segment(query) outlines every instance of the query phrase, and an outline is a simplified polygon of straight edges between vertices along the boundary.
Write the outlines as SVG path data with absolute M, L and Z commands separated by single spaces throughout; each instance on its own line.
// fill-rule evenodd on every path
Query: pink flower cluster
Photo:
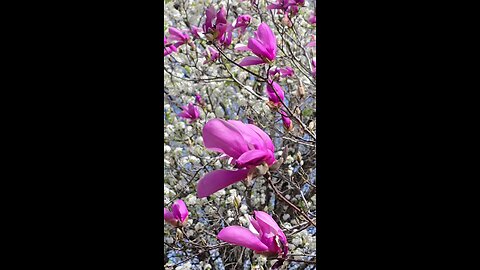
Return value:
M 276 161 L 274 154 L 275 149 L 271 138 L 263 131 L 253 124 L 245 124 L 239 121 L 232 120 L 212 119 L 204 126 L 202 134 L 206 148 L 223 154 L 231 158 L 231 162 L 237 170 L 215 170 L 205 175 L 197 184 L 197 195 L 201 198 L 206 197 L 224 188 L 248 177 L 254 171 L 257 166 L 273 166 Z M 281 256 L 285 258 L 288 252 L 288 242 L 286 236 L 276 222 L 268 213 L 261 211 L 254 211 L 255 218 L 250 218 L 249 229 L 236 225 L 223 228 L 218 234 L 217 238 L 228 243 L 252 249 L 257 253 L 266 256 Z M 164 208 L 164 221 L 176 227 L 186 226 L 189 213 L 185 204 L 182 200 L 178 200 L 173 203 L 171 210 Z M 197 93 L 195 102 L 204 103 Z

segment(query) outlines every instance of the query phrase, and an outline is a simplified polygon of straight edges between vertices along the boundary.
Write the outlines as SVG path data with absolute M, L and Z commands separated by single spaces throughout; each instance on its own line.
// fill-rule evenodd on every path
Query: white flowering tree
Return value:
M 258 1 L 165 0 L 164 94 L 164 207 L 172 210 L 177 199 L 185 202 L 189 215 L 164 225 L 164 241 L 165 269 L 314 269 L 316 260 L 316 110 L 316 58 L 315 39 L 316 32 L 315 2 L 299 0 Z M 240 158 L 222 154 L 208 145 L 204 128 L 213 119 L 219 123 L 238 123 L 233 120 L 256 126 L 271 138 L 274 148 L 272 162 L 267 162 L 263 159 L 249 166 L 247 177 L 205 196 L 199 196 L 198 186 L 201 179 L 216 170 L 240 170 Z M 285 241 L 277 237 L 272 244 L 278 252 L 262 253 L 231 240 L 223 241 L 218 236 L 223 229 L 230 226 L 252 227 L 251 220 L 255 215 L 255 210 L 269 214 L 286 237 Z M 216 136 L 229 140 L 229 134 L 218 129 Z

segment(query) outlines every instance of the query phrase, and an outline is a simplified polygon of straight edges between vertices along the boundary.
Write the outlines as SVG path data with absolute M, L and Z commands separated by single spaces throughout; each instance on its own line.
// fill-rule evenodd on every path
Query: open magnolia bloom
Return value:
M 228 186 L 245 179 L 251 179 L 259 175 L 264 175 L 268 170 L 279 166 L 282 163 L 278 163 L 274 156 L 274 146 L 270 137 L 263 131 L 256 126 L 251 124 L 245 124 L 239 121 L 233 120 L 212 119 L 206 123 L 203 129 L 203 139 L 205 147 L 210 150 L 222 153 L 231 158 L 231 162 L 237 170 L 216 170 L 208 173 L 197 183 L 197 196 L 200 198 L 206 197 Z
M 188 213 L 189 215 L 188 210 L 185 203 L 181 200 L 178 200 L 173 203 L 172 207 L 172 211 L 170 211 L 166 208 L 164 208 L 164 219 L 166 222 L 171 224 L 176 227 L 183 226 L 187 223 Z
M 185 119 L 187 119 L 191 122 L 192 122 L 200 118 L 200 114 L 199 110 L 194 104 L 190 103 L 186 106 L 184 106 L 182 107 L 183 111 L 177 115 Z
M 257 56 L 248 56 L 243 59 L 239 64 L 241 66 L 248 66 L 261 64 L 270 63 L 274 61 L 276 57 L 277 44 L 276 43 L 276 38 L 269 26 L 265 23 L 261 23 L 258 28 L 254 33 L 254 38 L 249 38 L 247 46 L 243 45 L 236 46 L 236 50 L 247 51 L 251 51 Z
M 270 215 L 262 211 L 254 211 L 255 215 L 255 218 L 250 218 L 250 224 L 249 229 L 239 226 L 230 226 L 221 230 L 217 236 L 217 238 L 228 243 L 248 248 L 254 250 L 255 252 L 269 257 L 272 256 L 278 257 L 280 255 L 285 258 L 288 252 L 288 243 L 285 235 L 278 225 Z

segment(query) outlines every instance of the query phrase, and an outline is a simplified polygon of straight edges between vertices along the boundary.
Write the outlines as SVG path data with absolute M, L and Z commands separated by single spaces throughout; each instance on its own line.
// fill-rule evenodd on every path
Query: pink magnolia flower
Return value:
M 201 96 L 197 93 L 195 96 L 195 101 L 198 105 L 203 106 L 205 106 L 205 103 Z
M 274 146 L 270 137 L 263 131 L 256 126 L 251 124 L 245 124 L 239 121 L 233 120 L 212 119 L 205 124 L 202 135 L 205 147 L 210 150 L 222 153 L 232 159 L 231 163 L 238 170 L 215 170 L 204 175 L 197 185 L 197 196 L 200 198 L 206 197 L 226 187 L 253 175 L 257 166 L 272 166 L 276 161 L 274 154 Z
M 216 61 L 219 57 L 220 55 L 218 51 L 210 47 L 208 47 L 208 48 L 204 53 L 206 59 L 203 64 L 212 63 Z
M 206 20 L 203 26 L 203 31 L 209 41 L 217 40 L 225 46 L 229 46 L 232 41 L 232 36 L 233 26 L 227 22 L 226 15 L 226 10 L 223 6 L 216 14 L 215 8 L 211 5 L 206 11 Z
M 190 102 L 187 106 L 183 106 L 182 109 L 184 110 L 180 113 L 178 115 L 183 118 L 188 119 L 192 122 L 196 120 L 197 119 L 199 119 L 200 115 L 199 109 L 194 105 L 191 103 Z
M 316 19 L 315 12 L 312 12 L 312 13 L 309 18 L 308 21 L 310 24 L 316 24 Z
M 168 43 L 167 39 L 168 38 L 164 37 L 164 56 L 166 56 L 174 52 L 177 52 L 177 48 L 172 44 Z
M 249 15 L 240 15 L 236 20 L 235 24 L 234 29 L 240 28 L 240 34 L 243 34 L 245 31 L 247 26 L 250 24 L 251 20 L 251 16 Z
M 285 128 L 285 130 L 289 131 L 293 130 L 293 124 L 291 120 L 283 110 L 280 112 L 284 128 Z
M 164 219 L 166 222 L 171 224 L 176 227 L 183 226 L 187 223 L 188 213 L 189 215 L 188 210 L 185 204 L 182 200 L 178 200 L 173 203 L 172 207 L 172 211 L 170 211 L 166 208 L 164 208 Z
M 279 73 L 282 77 L 293 77 L 294 75 L 294 70 L 289 66 L 288 66 L 284 68 L 279 68 L 277 67 L 273 69 L 270 70 L 269 73 L 270 76 L 274 76 Z
M 282 102 L 280 101 L 284 101 L 284 92 L 280 85 L 277 83 L 270 80 L 269 80 L 267 84 L 266 91 L 269 101 L 274 107 L 278 107 L 282 106 Z
M 266 23 L 261 23 L 257 31 L 254 31 L 255 37 L 248 40 L 248 50 L 250 50 L 258 57 L 252 56 L 246 57 L 241 61 L 239 65 L 244 66 L 256 65 L 260 64 L 269 63 L 275 60 L 277 47 L 276 38 L 272 31 Z
M 288 252 L 288 243 L 285 235 L 278 225 L 270 215 L 262 211 L 254 211 L 255 218 L 250 218 L 250 222 L 249 229 L 239 226 L 229 226 L 222 229 L 217 236 L 217 238 L 228 243 L 248 248 L 254 250 L 256 254 L 261 254 L 267 256 L 276 256 L 281 255 L 285 258 Z
M 171 27 L 169 29 L 170 36 L 168 37 L 168 41 L 171 42 L 177 42 L 173 45 L 178 48 L 180 46 L 184 44 L 188 44 L 190 40 L 189 35 L 175 28 Z

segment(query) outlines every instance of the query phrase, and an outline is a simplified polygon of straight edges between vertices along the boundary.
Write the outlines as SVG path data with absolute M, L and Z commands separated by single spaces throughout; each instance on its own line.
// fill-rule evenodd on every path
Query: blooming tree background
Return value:
M 165 223 L 164 232 L 165 269 L 269 269 L 277 267 L 281 269 L 314 269 L 316 259 L 316 125 L 316 96 L 315 1 L 270 1 L 248 0 L 244 1 L 164 0 L 165 5 L 164 92 L 164 204 L 167 209 L 179 198 L 186 203 L 189 214 L 184 226 L 178 228 Z M 229 169 L 232 165 L 218 153 L 206 149 L 202 136 L 202 129 L 208 121 L 215 118 L 253 123 L 269 135 L 275 145 L 275 158 L 284 160 L 281 166 L 266 177 L 260 176 L 233 184 L 205 198 L 197 198 L 197 183 L 207 173 L 220 168 Z M 283 263 L 275 265 L 279 258 L 262 256 L 247 248 L 226 243 L 217 238 L 218 233 L 225 227 L 233 225 L 248 227 L 255 210 L 264 211 L 273 217 L 287 237 L 289 252 Z M 262 23 L 266 24 L 276 37 L 276 56 L 274 60 L 261 58 L 264 63 L 244 66 L 239 65 L 247 57 L 258 56 L 255 52 L 245 49 Z M 215 37 L 214 30 L 205 32 L 206 12 L 209 7 L 213 7 L 216 13 L 223 7 L 226 12 L 226 33 L 221 37 Z M 282 101 L 279 92 L 266 87 L 277 89 L 273 81 L 279 86 L 284 96 Z

